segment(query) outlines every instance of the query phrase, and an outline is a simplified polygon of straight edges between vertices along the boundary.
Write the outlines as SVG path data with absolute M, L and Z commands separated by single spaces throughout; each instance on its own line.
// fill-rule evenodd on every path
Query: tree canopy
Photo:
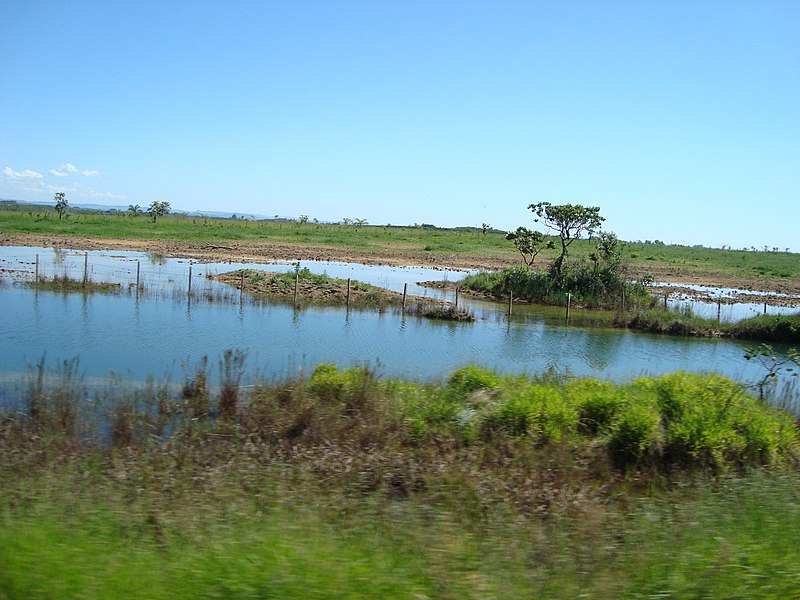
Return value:
M 568 252 L 568 247 L 575 239 L 579 239 L 583 233 L 591 233 L 598 229 L 605 219 L 599 215 L 600 207 L 587 207 L 577 204 L 554 205 L 548 202 L 542 202 L 535 204 L 531 204 L 527 207 L 537 215 L 535 222 L 541 221 L 545 227 L 557 234 L 561 242 L 561 254 L 553 263 L 554 272 L 560 276 L 564 259 Z
M 59 217 L 59 221 L 64 216 L 68 209 L 68 203 L 65 192 L 56 192 L 54 195 L 55 207 L 56 212 L 57 210 Z
M 523 227 L 518 227 L 516 231 L 510 232 L 506 235 L 506 239 L 512 241 L 522 257 L 524 262 L 530 267 L 541 250 L 548 248 L 554 248 L 554 242 L 546 240 L 544 235 L 538 231 L 533 231 Z
M 169 213 L 170 209 L 170 203 L 165 201 L 153 201 L 147 210 L 153 221 L 155 223 L 158 217 L 162 216 Z

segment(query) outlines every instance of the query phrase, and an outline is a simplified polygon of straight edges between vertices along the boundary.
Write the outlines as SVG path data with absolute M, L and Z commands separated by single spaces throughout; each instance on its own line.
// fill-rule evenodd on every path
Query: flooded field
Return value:
M 134 382 L 152 378 L 180 383 L 206 355 L 213 365 L 227 348 L 247 352 L 245 380 L 286 378 L 326 361 L 342 366 L 369 364 L 382 376 L 426 380 L 440 379 L 459 366 L 476 363 L 505 373 L 540 374 L 548 369 L 618 381 L 675 371 L 716 372 L 748 384 L 763 376 L 761 366 L 744 358 L 746 348 L 755 344 L 715 339 L 690 339 L 647 335 L 610 327 L 607 312 L 573 310 L 567 323 L 563 308 L 517 305 L 510 317 L 505 306 L 462 298 L 458 300 L 478 317 L 475 323 L 443 323 L 405 314 L 399 309 L 351 309 L 255 300 L 233 288 L 210 280 L 207 276 L 244 267 L 278 271 L 295 269 L 295 263 L 197 263 L 155 255 L 115 252 L 79 252 L 38 248 L 2 247 L 0 253 L 3 284 L 0 288 L 0 374 L 6 387 L 20 386 L 31 366 L 44 359 L 49 369 L 77 357 L 80 371 L 88 382 L 102 383 L 112 374 Z M 452 294 L 415 285 L 420 281 L 461 279 L 467 272 L 415 267 L 368 266 L 344 263 L 303 261 L 301 266 L 313 272 L 358 280 L 401 292 L 406 284 L 409 294 L 454 300 Z M 40 277 L 60 275 L 121 284 L 117 294 L 64 294 L 32 290 L 22 282 L 33 280 L 37 270 Z

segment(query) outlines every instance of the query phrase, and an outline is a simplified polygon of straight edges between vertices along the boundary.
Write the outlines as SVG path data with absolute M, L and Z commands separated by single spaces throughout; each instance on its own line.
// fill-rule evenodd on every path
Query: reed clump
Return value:
M 89 280 L 75 279 L 65 275 L 55 275 L 50 278 L 41 276 L 35 281 L 27 282 L 28 287 L 41 291 L 48 291 L 64 293 L 92 293 L 117 294 L 121 292 L 122 288 L 121 284 L 105 282 L 96 282 Z

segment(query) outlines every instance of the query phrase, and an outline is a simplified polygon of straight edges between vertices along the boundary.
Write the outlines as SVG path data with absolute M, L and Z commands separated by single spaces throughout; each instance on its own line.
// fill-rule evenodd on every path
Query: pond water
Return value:
M 600 312 L 572 310 L 568 324 L 562 308 L 516 306 L 510 318 L 503 306 L 470 300 L 469 307 L 478 317 L 475 323 L 440 322 L 402 314 L 398 308 L 383 311 L 314 306 L 293 307 L 287 304 L 239 300 L 239 292 L 204 277 L 240 267 L 291 270 L 292 262 L 263 265 L 229 263 L 193 264 L 192 299 L 188 297 L 188 260 L 115 252 L 78 252 L 0 247 L 0 267 L 5 271 L 0 293 L 0 375 L 8 386 L 20 385 L 24 374 L 43 357 L 50 367 L 77 356 L 86 382 L 103 382 L 111 372 L 127 380 L 144 381 L 147 377 L 179 383 L 207 356 L 215 373 L 217 361 L 228 348 L 247 352 L 245 380 L 284 378 L 328 361 L 344 367 L 369 363 L 380 375 L 426 381 L 446 377 L 453 369 L 472 362 L 506 373 L 539 374 L 548 369 L 622 382 L 638 376 L 680 370 L 721 373 L 741 382 L 754 382 L 764 374 L 761 366 L 743 359 L 747 345 L 726 340 L 688 339 L 648 335 L 606 327 L 608 316 Z M 408 283 L 410 294 L 451 297 L 446 293 L 415 286 L 416 281 L 464 277 L 465 272 L 415 268 L 398 268 L 302 261 L 302 267 L 340 277 L 350 277 L 399 291 Z M 92 281 L 114 281 L 123 284 L 120 294 L 63 294 L 33 290 L 17 282 L 33 278 L 38 253 L 40 275 L 67 274 L 79 279 L 85 270 Z M 137 268 L 144 291 L 137 296 L 135 286 Z

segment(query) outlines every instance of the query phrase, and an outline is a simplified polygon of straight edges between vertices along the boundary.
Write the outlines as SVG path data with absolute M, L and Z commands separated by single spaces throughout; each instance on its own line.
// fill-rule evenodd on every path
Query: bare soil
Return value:
M 519 260 L 514 257 L 503 258 L 455 254 L 435 254 L 407 248 L 389 246 L 378 249 L 361 249 L 281 243 L 236 242 L 224 245 L 214 245 L 172 240 L 98 239 L 81 237 L 7 233 L 0 235 L 0 245 L 13 246 L 34 246 L 88 250 L 122 250 L 161 254 L 168 256 L 194 259 L 199 262 L 266 262 L 274 260 L 308 260 L 348 262 L 377 265 L 406 266 L 422 266 L 445 269 L 495 270 L 519 264 Z M 800 306 L 800 280 L 776 278 L 738 276 L 727 272 L 649 263 L 645 265 L 633 263 L 628 272 L 633 279 L 649 274 L 654 280 L 673 285 L 661 289 L 669 294 L 678 293 L 697 299 L 717 302 L 715 298 L 687 287 L 687 285 L 697 285 L 744 290 L 731 301 L 740 302 L 765 302 L 775 306 Z M 746 292 L 759 292 L 762 294 L 750 294 Z

